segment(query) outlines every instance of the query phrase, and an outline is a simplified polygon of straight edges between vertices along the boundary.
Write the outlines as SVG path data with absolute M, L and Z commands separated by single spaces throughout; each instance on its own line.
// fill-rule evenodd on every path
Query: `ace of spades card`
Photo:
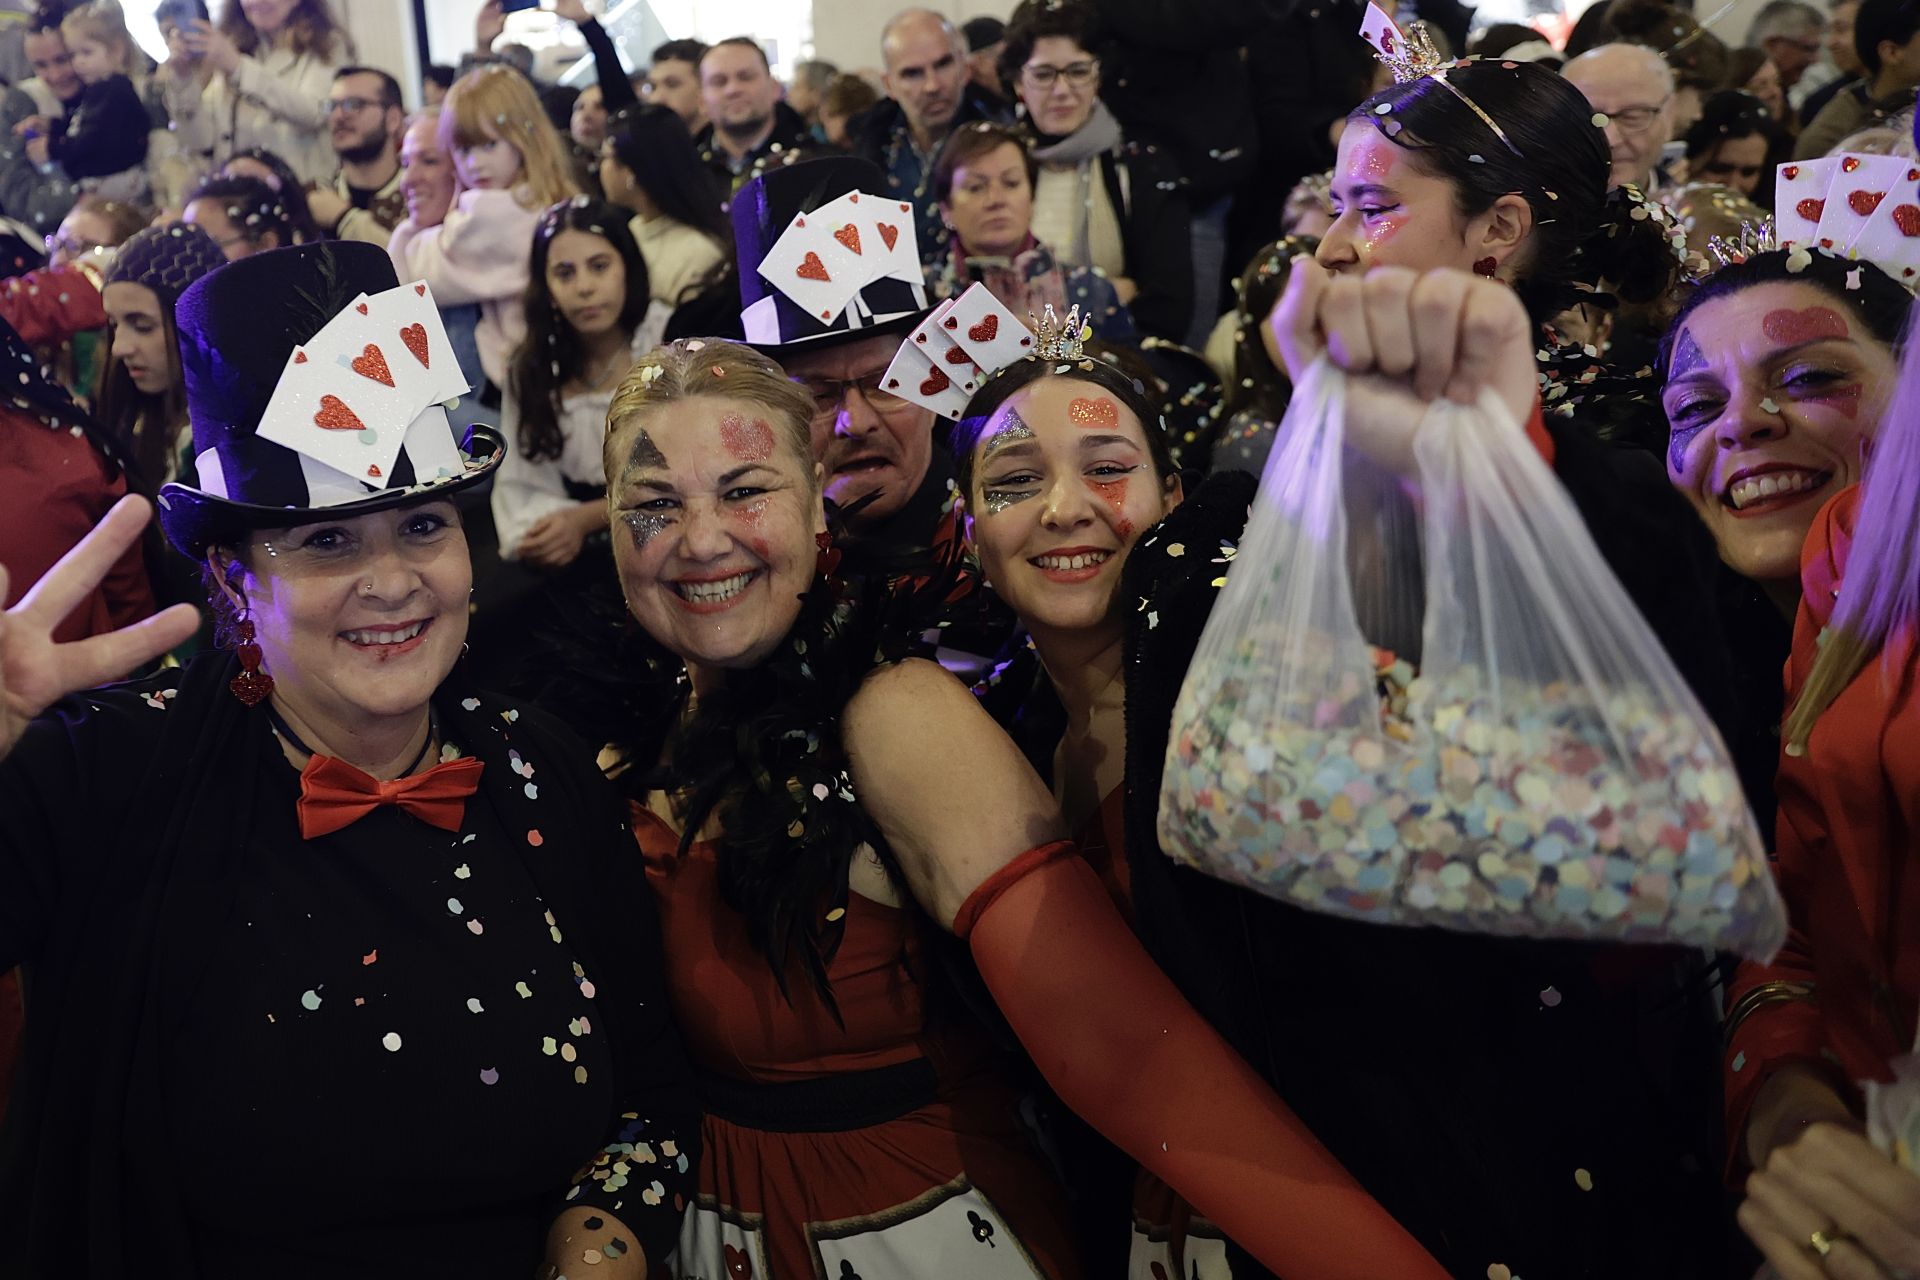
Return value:
M 1034 336 L 1022 321 L 993 295 L 983 283 L 975 283 L 955 301 L 938 323 L 943 332 L 964 350 L 983 372 L 995 372 L 1036 350 Z
M 823 1272 L 834 1280 L 852 1276 L 864 1280 L 890 1280 L 909 1275 L 966 1277 L 970 1280 L 1039 1280 L 1041 1272 L 989 1200 L 970 1187 L 907 1219 L 836 1238 L 825 1235 L 832 1227 L 816 1227 L 813 1232 Z
M 363 319 L 350 308 L 342 315 L 353 315 L 356 323 L 343 324 L 339 317 L 289 356 L 260 422 L 257 434 L 378 489 L 386 486 L 408 428 L 428 402 L 419 395 L 401 389 L 388 348 L 401 349 L 397 338 L 383 343 L 371 341 Z
M 444 403 L 459 399 L 470 390 L 445 333 L 430 287 L 423 281 L 414 281 L 363 299 L 369 306 L 368 324 L 363 326 L 368 336 L 379 338 L 387 351 L 397 381 L 403 386 L 417 386 L 426 403 Z

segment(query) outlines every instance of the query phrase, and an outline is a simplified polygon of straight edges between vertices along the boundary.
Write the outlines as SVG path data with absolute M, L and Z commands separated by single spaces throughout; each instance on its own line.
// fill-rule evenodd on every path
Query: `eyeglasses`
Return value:
M 341 113 L 356 114 L 370 107 L 379 107 L 385 105 L 378 100 L 356 97 L 324 100 L 323 106 L 326 114 Z
M 1089 86 L 1098 73 L 1099 67 L 1097 60 L 1081 60 L 1062 67 L 1045 64 L 1028 64 L 1022 68 L 1022 77 L 1037 88 L 1049 89 L 1062 77 L 1072 88 L 1081 89 Z
M 1644 132 L 1650 127 L 1672 99 L 1670 95 L 1656 104 L 1628 107 L 1612 113 L 1602 113 L 1610 123 L 1618 126 L 1623 133 L 1636 134 Z
M 881 387 L 886 375 L 883 369 L 855 379 L 843 380 L 820 378 L 794 378 L 794 382 L 805 389 L 813 401 L 815 420 L 836 414 L 849 392 L 857 390 L 873 412 L 884 414 L 894 412 L 911 402 Z

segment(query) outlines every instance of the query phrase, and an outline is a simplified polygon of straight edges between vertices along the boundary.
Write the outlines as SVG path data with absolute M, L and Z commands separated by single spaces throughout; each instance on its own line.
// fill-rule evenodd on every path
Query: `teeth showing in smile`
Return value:
M 681 597 L 693 603 L 703 604 L 723 602 L 745 589 L 755 576 L 754 571 L 748 571 L 721 580 L 697 583 L 689 582 L 678 582 L 670 584 Z
M 1728 501 L 1736 511 L 1759 501 L 1778 495 L 1810 491 L 1823 485 L 1828 478 L 1825 473 L 1802 471 L 1768 473 L 1736 481 L 1728 490 Z
M 1039 567 L 1046 570 L 1075 570 L 1098 566 L 1110 558 L 1111 552 L 1094 552 L 1068 556 L 1050 555 L 1036 557 L 1032 562 Z
M 403 643 L 418 635 L 424 628 L 426 624 L 423 620 L 400 630 L 373 630 L 351 631 L 344 633 L 344 638 L 351 643 L 365 646 L 390 645 Z

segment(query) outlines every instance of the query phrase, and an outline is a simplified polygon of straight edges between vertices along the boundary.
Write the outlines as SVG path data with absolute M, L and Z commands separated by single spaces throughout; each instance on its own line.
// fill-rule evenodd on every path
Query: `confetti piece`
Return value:
M 478 710 L 481 704 L 478 699 L 470 697 L 462 700 L 460 704 L 462 708 L 470 712 Z
M 1731 1064 L 1732 1071 L 1737 1073 L 1742 1070 L 1746 1062 L 1746 1056 L 1742 1050 L 1736 1054 Z
M 390 1052 L 397 1052 L 402 1046 L 402 1038 L 398 1033 L 390 1031 L 383 1036 L 382 1041 L 383 1046 Z
M 538 799 L 538 785 L 532 782 L 527 782 L 523 789 L 528 799 Z
M 1503 1264 L 1496 1263 L 1490 1265 L 1487 1270 L 1488 1280 L 1514 1280 L 1510 1268 Z
M 364 1006 L 366 1002 L 364 997 L 356 997 L 354 1000 L 355 1007 L 359 1007 Z
M 1185 552 L 1184 544 L 1180 543 L 1170 543 L 1166 549 L 1166 555 L 1177 558 L 1183 556 Z
M 558 1052 L 558 1041 L 552 1036 L 542 1037 L 542 1053 L 546 1056 L 555 1056 Z
M 530 998 L 532 993 L 528 984 L 524 981 L 518 981 L 515 985 L 515 992 L 522 998 Z
M 847 911 L 842 907 L 835 907 L 826 914 L 825 919 L 830 923 L 834 923 L 839 921 L 845 917 Z
M 1549 986 L 1539 993 L 1540 1002 L 1547 1007 L 1551 1008 L 1556 1007 L 1561 1003 L 1563 996 L 1555 987 Z
M 479 1076 L 480 1080 L 485 1084 L 490 1086 L 496 1084 L 499 1079 L 499 1073 L 497 1069 L 493 1068 L 481 1069 Z
M 591 1265 L 596 1265 L 602 1261 L 602 1255 L 600 1250 L 590 1248 L 583 1251 L 583 1261 Z
M 363 956 L 361 961 L 364 966 L 369 966 L 375 963 L 378 958 L 378 953 L 377 948 Z
M 1779 405 L 1770 398 L 1763 398 L 1759 403 L 1759 407 L 1763 413 L 1771 415 L 1777 415 L 1780 411 Z
M 484 1011 L 482 1002 L 477 998 L 469 998 L 466 1002 L 467 1009 L 472 1013 L 479 1014 Z
M 464 907 L 461 901 L 456 897 L 449 897 L 446 902 L 447 910 L 454 915 L 460 915 L 464 914 Z
M 594 986 L 590 981 L 582 980 L 579 985 L 579 989 L 584 998 L 590 999 L 594 998 L 595 992 Z
M 470 932 L 476 936 L 483 934 L 484 930 L 484 925 L 478 918 L 467 920 L 466 926 Z
M 1590 1172 L 1584 1168 L 1575 1169 L 1574 1178 L 1577 1186 L 1583 1191 L 1591 1191 L 1593 1187 L 1593 1178 Z
M 527 842 L 534 847 L 539 847 L 545 842 L 538 828 L 527 832 Z
M 570 1063 L 576 1061 L 577 1057 L 577 1052 L 574 1045 L 570 1041 L 562 1044 L 559 1051 L 560 1057 L 565 1061 Z
M 576 1065 L 574 1073 L 574 1079 L 577 1084 L 585 1084 L 588 1078 L 588 1073 L 586 1068 L 582 1065 Z
M 468 864 L 463 863 L 455 869 L 453 873 L 456 879 L 464 880 L 471 877 L 471 870 Z

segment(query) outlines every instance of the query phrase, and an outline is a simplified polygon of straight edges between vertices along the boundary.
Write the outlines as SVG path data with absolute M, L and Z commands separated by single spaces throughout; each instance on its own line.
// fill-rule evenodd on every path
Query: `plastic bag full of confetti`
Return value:
M 1414 485 L 1345 444 L 1345 376 L 1322 363 L 1301 380 L 1265 470 L 1243 540 L 1178 697 L 1165 765 L 1158 826 L 1162 845 L 1176 861 L 1303 907 L 1376 922 L 1508 935 L 1686 944 L 1770 958 L 1785 939 L 1785 918 L 1755 822 L 1720 737 L 1592 542 L 1577 511 L 1523 431 L 1491 395 L 1474 407 L 1436 402 L 1413 440 Z

